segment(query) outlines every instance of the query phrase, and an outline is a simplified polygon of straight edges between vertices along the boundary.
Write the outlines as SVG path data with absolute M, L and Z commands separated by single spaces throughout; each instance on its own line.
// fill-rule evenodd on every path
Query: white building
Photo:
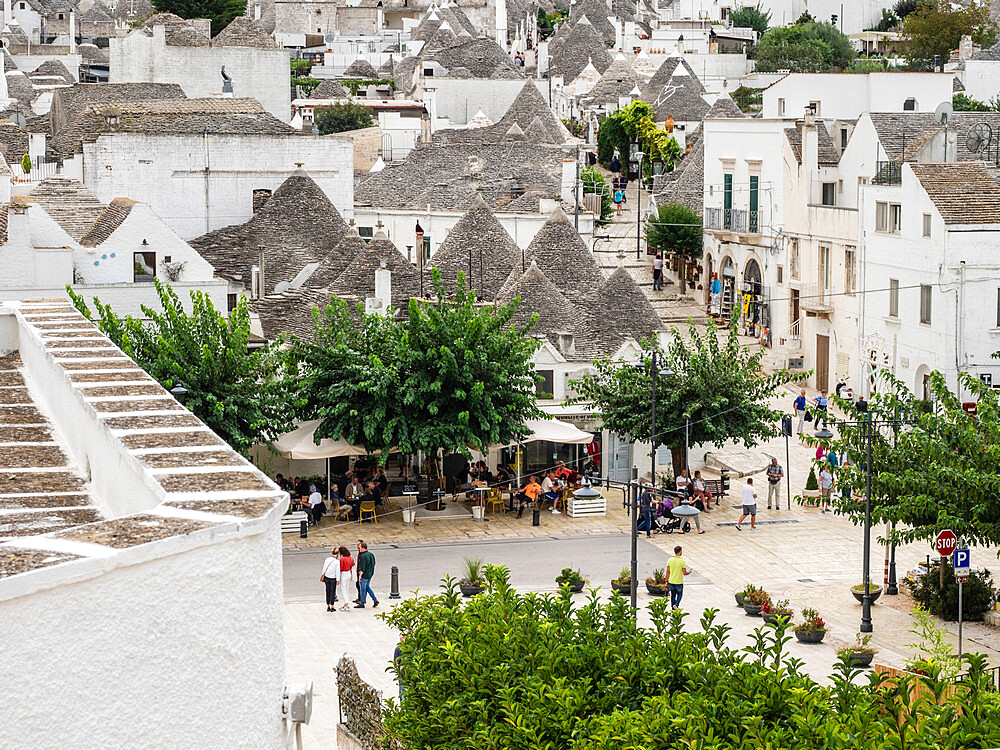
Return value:
M 1000 264 L 995 251 L 1000 243 L 1000 186 L 990 165 L 978 162 L 904 163 L 894 176 L 863 188 L 862 227 L 864 242 L 863 286 L 869 291 L 863 302 L 864 327 L 862 333 L 873 365 L 890 370 L 920 397 L 926 397 L 925 382 L 930 371 L 940 370 L 960 397 L 968 395 L 958 388 L 957 372 L 969 372 L 1000 387 L 1000 364 L 990 356 L 1000 349 Z
M 848 35 L 874 26 L 881 18 L 881 11 L 886 5 L 878 0 L 860 0 L 846 7 L 841 0 L 772 0 L 765 5 L 761 4 L 763 9 L 770 12 L 770 27 L 791 25 L 807 11 L 817 21 L 826 23 L 833 21 L 835 15 L 837 28 Z M 731 0 L 679 0 L 663 13 L 670 19 L 695 19 L 727 23 L 732 12 L 744 4 L 740 2 Z
M 989 48 L 981 50 L 962 62 L 961 67 L 965 69 L 959 72 L 967 96 L 987 104 L 1000 94 L 1000 42 Z
M 827 119 L 854 119 L 866 112 L 920 112 L 933 113 L 940 103 L 951 103 L 954 74 L 950 73 L 873 72 L 863 74 L 789 73 L 762 91 L 762 117 L 800 117 L 808 107 L 814 116 Z
M 6 467 L 0 485 L 0 614 L 5 630 L 0 679 L 16 687 L 6 699 L 0 744 L 33 748 L 169 746 L 283 748 L 292 727 L 285 722 L 280 525 L 289 496 L 233 451 L 64 301 L 43 300 L 0 304 L 0 447 Z M 254 583 L 248 586 L 235 584 L 233 570 Z
M 220 96 L 228 92 L 230 96 L 253 97 L 273 116 L 286 123 L 291 118 L 288 52 L 281 49 L 249 19 L 238 18 L 210 42 L 192 30 L 184 29 L 184 34 L 173 31 L 167 14 L 159 14 L 125 37 L 111 39 L 109 78 L 111 83 L 134 82 L 178 83 L 190 98 Z

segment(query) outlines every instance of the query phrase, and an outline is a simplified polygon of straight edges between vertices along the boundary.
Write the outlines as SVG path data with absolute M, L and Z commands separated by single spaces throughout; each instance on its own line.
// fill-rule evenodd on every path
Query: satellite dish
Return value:
M 935 110 L 935 116 L 938 122 L 943 125 L 947 124 L 953 112 L 953 105 L 951 101 L 945 101 L 938 105 Z
M 992 129 L 988 123 L 976 123 L 969 131 L 966 138 L 966 146 L 969 152 L 977 155 L 989 148 L 992 138 Z
M 281 281 L 276 284 L 274 289 L 274 293 L 280 294 L 288 290 L 291 286 L 290 282 L 286 281 Z

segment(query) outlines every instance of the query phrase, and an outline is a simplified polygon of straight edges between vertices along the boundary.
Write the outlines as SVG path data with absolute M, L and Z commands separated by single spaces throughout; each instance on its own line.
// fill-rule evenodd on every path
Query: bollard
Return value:
M 399 574 L 398 566 L 392 566 L 391 569 L 390 596 L 389 594 L 389 599 L 400 599 L 398 576 Z
M 536 527 L 540 525 L 540 510 L 535 508 L 532 512 L 532 526 Z
M 307 520 L 302 520 L 300 523 L 300 538 L 307 538 L 308 534 L 308 524 Z

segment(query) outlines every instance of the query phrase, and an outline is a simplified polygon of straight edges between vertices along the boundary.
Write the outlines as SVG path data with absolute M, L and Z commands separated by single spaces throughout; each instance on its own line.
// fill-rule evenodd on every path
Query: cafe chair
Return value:
M 360 505 L 359 518 L 359 524 L 364 522 L 366 514 L 370 515 L 372 521 L 377 524 L 376 506 L 374 501 L 362 501 Z

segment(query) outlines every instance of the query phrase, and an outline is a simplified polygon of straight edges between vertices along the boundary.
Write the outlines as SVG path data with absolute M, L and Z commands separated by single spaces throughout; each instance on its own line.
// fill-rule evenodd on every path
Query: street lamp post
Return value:
M 640 250 L 641 230 L 641 218 L 642 214 L 641 205 L 642 177 L 642 159 L 645 154 L 641 151 L 637 151 L 636 154 L 638 161 L 637 189 L 636 210 L 637 215 L 636 222 L 636 259 L 641 260 Z
M 865 431 L 866 451 L 865 468 L 866 474 L 864 540 L 863 565 L 864 569 L 864 592 L 862 602 L 862 618 L 859 632 L 868 633 L 873 631 L 871 614 L 870 573 L 870 542 L 871 520 L 871 446 L 872 436 L 870 415 L 865 414 Z

